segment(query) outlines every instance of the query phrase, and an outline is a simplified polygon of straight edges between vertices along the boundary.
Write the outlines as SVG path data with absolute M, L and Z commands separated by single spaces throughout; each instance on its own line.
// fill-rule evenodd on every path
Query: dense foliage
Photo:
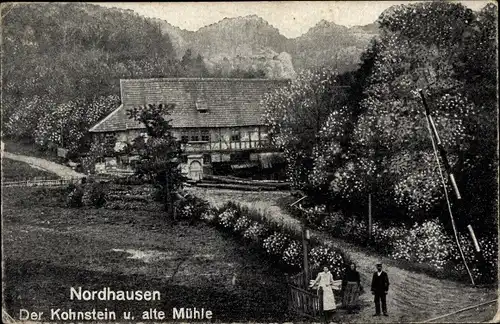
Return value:
M 464 60 L 465 56 L 480 56 L 472 51 L 471 43 L 482 44 L 489 40 L 489 46 L 481 46 L 493 56 L 496 51 L 496 42 L 491 38 L 484 38 L 483 34 L 491 35 L 493 25 L 481 25 L 490 31 L 477 32 L 478 22 L 491 17 L 494 7 L 488 6 L 478 14 L 457 4 L 443 3 L 425 3 L 405 6 L 396 6 L 387 11 L 379 18 L 382 34 L 380 40 L 373 45 L 376 53 L 360 105 L 361 114 L 354 130 L 351 142 L 352 151 L 339 171 L 343 176 L 338 177 L 334 183 L 337 187 L 346 187 L 350 190 L 375 194 L 375 201 L 395 206 L 402 213 L 416 219 L 422 219 L 443 202 L 443 193 L 430 140 L 422 102 L 417 90 L 423 89 L 436 123 L 439 135 L 448 154 L 454 174 L 458 175 L 459 186 L 464 194 L 463 199 L 482 208 L 481 223 L 477 222 L 479 215 L 467 213 L 468 220 L 479 226 L 493 226 L 492 222 L 484 224 L 484 200 L 474 202 L 470 190 L 488 185 L 493 193 L 492 180 L 494 176 L 494 154 L 495 102 L 490 100 L 482 101 L 475 100 L 475 87 L 470 88 L 463 65 L 469 65 L 467 72 L 477 63 Z M 489 77 L 495 66 L 493 61 L 479 63 L 485 71 L 474 75 L 478 82 L 494 84 L 496 79 Z M 489 202 L 488 221 L 494 219 L 494 197 L 489 195 Z M 478 171 L 489 172 L 489 179 L 470 176 Z M 359 187 L 352 187 L 346 179 L 365 184 Z M 490 97 L 495 97 L 495 91 L 490 85 Z M 477 149 L 477 145 L 482 148 L 481 154 Z M 411 23 L 418 20 L 420 24 Z M 343 195 L 349 197 L 349 192 Z
M 274 146 L 284 151 L 288 167 L 287 171 L 289 179 L 298 187 L 306 186 L 308 176 L 311 171 L 315 145 L 320 141 L 325 121 L 332 112 L 340 118 L 346 113 L 337 107 L 345 101 L 345 94 L 338 82 L 336 74 L 329 70 L 325 69 L 317 71 L 305 71 L 300 74 L 286 86 L 266 95 L 262 103 L 265 108 L 265 121 L 269 128 L 269 137 Z M 339 134 L 335 139 L 341 140 L 343 134 L 342 129 L 338 129 Z M 337 152 L 335 145 L 331 144 L 328 148 L 331 152 Z
M 415 222 L 410 226 L 406 226 L 399 223 L 387 225 L 377 220 L 372 223 L 372 239 L 368 240 L 368 225 L 366 219 L 357 214 L 349 215 L 339 210 L 325 213 L 325 205 L 305 208 L 305 213 L 311 227 L 328 233 L 335 237 L 366 246 L 392 259 L 407 261 L 411 263 L 414 269 L 424 270 L 435 276 L 445 278 L 452 276 L 457 279 L 468 280 L 468 275 L 456 246 L 453 235 L 446 230 L 439 220 L 432 219 L 419 223 Z M 496 252 L 498 241 L 497 237 L 482 236 L 477 239 L 482 253 L 476 253 L 468 231 L 463 231 L 458 235 L 466 259 L 476 282 L 481 283 L 491 283 L 495 281 L 497 276 L 497 264 L 498 256 Z M 288 212 L 295 213 L 291 208 Z
M 160 104 L 156 105 L 150 104 L 145 107 L 137 108 L 128 111 L 129 117 L 139 122 L 144 125 L 146 129 L 146 133 L 135 138 L 132 144 L 123 149 L 134 155 L 138 155 L 138 159 L 135 163 L 135 174 L 152 182 L 157 192 L 157 198 L 164 203 L 167 210 L 171 210 L 174 200 L 174 195 L 184 179 L 181 173 L 180 166 L 180 157 L 181 151 L 180 142 L 172 135 L 170 121 L 164 118 L 169 115 L 173 105 L 166 105 Z
M 207 76 L 202 57 L 191 57 L 189 50 L 181 60 L 177 60 L 168 35 L 163 34 L 158 23 L 125 10 L 109 9 L 94 5 L 79 3 L 25 3 L 2 5 L 2 115 L 4 135 L 30 139 L 44 149 L 54 146 L 63 146 L 74 152 L 86 152 L 90 147 L 87 129 L 119 106 L 119 80 L 129 78 L 176 77 L 185 76 Z
M 328 191 L 332 200 L 351 209 L 366 208 L 368 194 L 372 195 L 374 214 L 382 215 L 385 220 L 411 224 L 438 216 L 447 227 L 450 221 L 444 205 L 444 196 L 419 90 L 423 90 L 428 103 L 462 195 L 462 201 L 454 201 L 459 226 L 463 228 L 470 223 L 479 231 L 494 232 L 496 216 L 495 137 L 496 119 L 496 5 L 490 4 L 480 11 L 475 12 L 459 4 L 440 2 L 427 2 L 417 4 L 393 6 L 382 14 L 378 21 L 381 33 L 362 57 L 363 62 L 358 70 L 351 74 L 347 96 L 336 102 L 331 100 L 339 95 L 334 83 L 341 77 L 329 72 L 303 75 L 290 85 L 266 98 L 266 121 L 270 128 L 273 144 L 285 151 L 289 168 L 289 178 L 297 188 L 312 187 L 319 192 Z
M 396 230 L 386 232 L 391 234 L 404 233 L 404 237 L 388 239 L 385 244 L 396 250 L 391 256 L 438 267 L 457 255 L 451 233 L 451 225 L 440 176 L 431 142 L 421 91 L 426 98 L 461 194 L 459 201 L 454 194 L 446 171 L 444 175 L 458 229 L 466 234 L 466 225 L 472 225 L 478 237 L 486 242 L 497 236 L 497 158 L 496 154 L 497 98 L 497 32 L 497 7 L 493 4 L 486 5 L 482 10 L 475 12 L 458 3 L 440 2 L 425 2 L 390 7 L 379 17 L 380 37 L 374 39 L 362 58 L 362 65 L 351 76 L 347 97 L 341 102 L 328 102 L 337 94 L 329 81 L 340 77 L 330 72 L 299 79 L 266 99 L 267 111 L 265 116 L 270 129 L 274 145 L 285 150 L 290 171 L 288 176 L 297 189 L 314 188 L 317 193 L 328 193 L 321 196 L 330 210 L 332 204 L 344 210 L 346 218 L 323 219 L 321 212 L 305 216 L 311 222 L 325 221 L 327 226 L 334 226 L 342 237 L 355 232 L 366 238 L 366 222 L 353 215 L 367 215 L 368 195 L 372 196 L 372 210 L 377 226 L 411 228 L 402 232 Z

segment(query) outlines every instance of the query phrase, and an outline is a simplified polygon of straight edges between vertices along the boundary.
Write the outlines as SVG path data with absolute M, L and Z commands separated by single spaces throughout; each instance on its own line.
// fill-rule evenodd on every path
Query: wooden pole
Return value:
M 306 229 L 305 222 L 305 215 L 303 215 L 302 229 L 302 233 L 303 253 L 303 258 L 304 278 L 304 288 L 308 287 L 309 281 L 309 273 L 308 252 L 308 230 Z
M 309 283 L 309 271 L 308 252 L 308 248 L 309 232 L 306 228 L 306 219 L 304 211 L 301 207 L 296 204 L 308 197 L 301 192 L 302 196 L 301 198 L 291 204 L 290 203 L 290 207 L 294 207 L 298 209 L 301 213 L 301 225 L 302 239 L 303 253 L 303 257 L 304 287 L 308 287 Z
M 431 114 L 424 95 L 422 91 L 419 91 L 425 108 L 426 114 L 428 121 L 431 134 L 435 139 L 437 143 L 437 147 L 444 165 L 444 167 L 449 176 L 450 181 L 454 190 L 456 196 L 460 201 L 461 196 L 449 163 L 447 156 L 446 151 L 442 144 L 441 140 L 437 131 L 437 129 Z
M 426 113 L 426 117 L 427 125 L 434 153 L 442 184 L 445 197 L 447 204 L 455 239 L 455 241 L 462 259 L 462 260 L 471 280 L 472 285 L 475 285 L 473 277 L 471 272 L 466 261 L 464 254 L 459 241 L 457 230 L 455 224 L 454 218 L 452 213 L 451 204 L 449 200 L 447 187 L 446 185 L 445 178 L 442 171 L 436 146 L 434 135 L 432 129 L 431 123 L 429 118 L 430 112 L 422 90 L 420 92 L 421 97 Z M 441 150 L 442 156 L 446 157 L 443 150 Z M 445 166 L 447 165 L 445 158 Z
M 471 225 L 468 225 L 467 227 L 470 233 L 471 237 L 473 241 L 476 252 L 480 253 L 480 247 L 478 243 L 477 239 Z
M 370 241 L 372 237 L 372 211 L 371 198 L 371 194 L 368 194 L 368 240 Z

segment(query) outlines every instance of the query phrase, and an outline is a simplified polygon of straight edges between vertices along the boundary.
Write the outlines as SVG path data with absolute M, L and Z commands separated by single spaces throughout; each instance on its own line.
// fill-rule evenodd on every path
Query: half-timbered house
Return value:
M 168 118 L 173 128 L 172 134 L 182 142 L 183 154 L 182 170 L 190 178 L 196 180 L 202 178 L 204 173 L 210 173 L 218 164 L 235 169 L 256 166 L 268 168 L 276 151 L 270 146 L 266 127 L 263 121 L 263 109 L 261 102 L 265 94 L 285 84 L 287 80 L 248 79 L 164 78 L 166 79 L 129 79 L 120 81 L 121 93 L 121 105 L 114 111 L 89 130 L 96 136 L 114 134 L 117 140 L 115 149 L 120 150 L 123 146 L 142 134 L 146 137 L 144 125 L 127 117 L 127 110 L 149 104 L 175 104 Z M 104 162 L 96 166 L 101 171 L 110 170 L 130 170 L 133 157 L 127 156 L 107 157 Z

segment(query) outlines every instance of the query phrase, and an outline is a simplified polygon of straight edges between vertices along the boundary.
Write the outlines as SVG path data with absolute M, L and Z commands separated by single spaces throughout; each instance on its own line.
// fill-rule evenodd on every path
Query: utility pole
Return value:
M 299 199 L 290 205 L 290 207 L 294 207 L 298 209 L 301 213 L 302 223 L 301 221 L 302 227 L 302 237 L 303 255 L 303 259 L 304 281 L 304 287 L 308 287 L 309 281 L 309 273 L 308 250 L 308 242 L 310 238 L 309 232 L 306 228 L 306 220 L 305 216 L 304 211 L 300 206 L 297 206 L 298 203 L 308 197 L 302 194 L 303 196 Z
M 446 185 L 445 178 L 440 163 L 438 153 L 438 149 L 444 164 L 445 169 L 448 174 L 458 200 L 462 198 L 461 197 L 448 161 L 444 147 L 443 147 L 428 106 L 423 92 L 421 89 L 419 92 L 425 109 L 427 125 L 431 140 L 435 157 L 439 172 L 447 204 L 455 239 L 458 249 L 473 286 L 475 283 L 472 274 L 468 266 L 462 249 L 459 241 L 454 219 L 452 212 L 451 205 L 448 195 L 448 190 Z M 437 147 L 435 146 L 437 141 Z
M 372 235 L 372 207 L 371 198 L 371 194 L 372 193 L 368 194 L 368 240 L 371 241 Z

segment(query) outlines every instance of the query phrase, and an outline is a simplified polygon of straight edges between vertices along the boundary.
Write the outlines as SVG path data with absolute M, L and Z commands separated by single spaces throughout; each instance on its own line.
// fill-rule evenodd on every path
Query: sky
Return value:
M 178 2 L 146 2 L 138 3 L 131 2 L 121 3 L 117 2 L 95 3 L 107 7 L 116 7 L 133 10 L 144 16 L 163 19 L 175 26 L 191 31 L 195 31 L 202 27 L 219 21 L 225 18 L 252 15 L 260 16 L 280 31 L 285 37 L 292 38 L 302 35 L 321 20 L 325 20 L 349 27 L 359 25 L 365 25 L 374 22 L 383 11 L 393 5 L 410 3 L 416 1 L 267 1 L 265 2 L 190 2 L 186 3 Z M 489 1 L 469 0 L 467 1 L 457 1 L 474 10 L 482 9 Z

